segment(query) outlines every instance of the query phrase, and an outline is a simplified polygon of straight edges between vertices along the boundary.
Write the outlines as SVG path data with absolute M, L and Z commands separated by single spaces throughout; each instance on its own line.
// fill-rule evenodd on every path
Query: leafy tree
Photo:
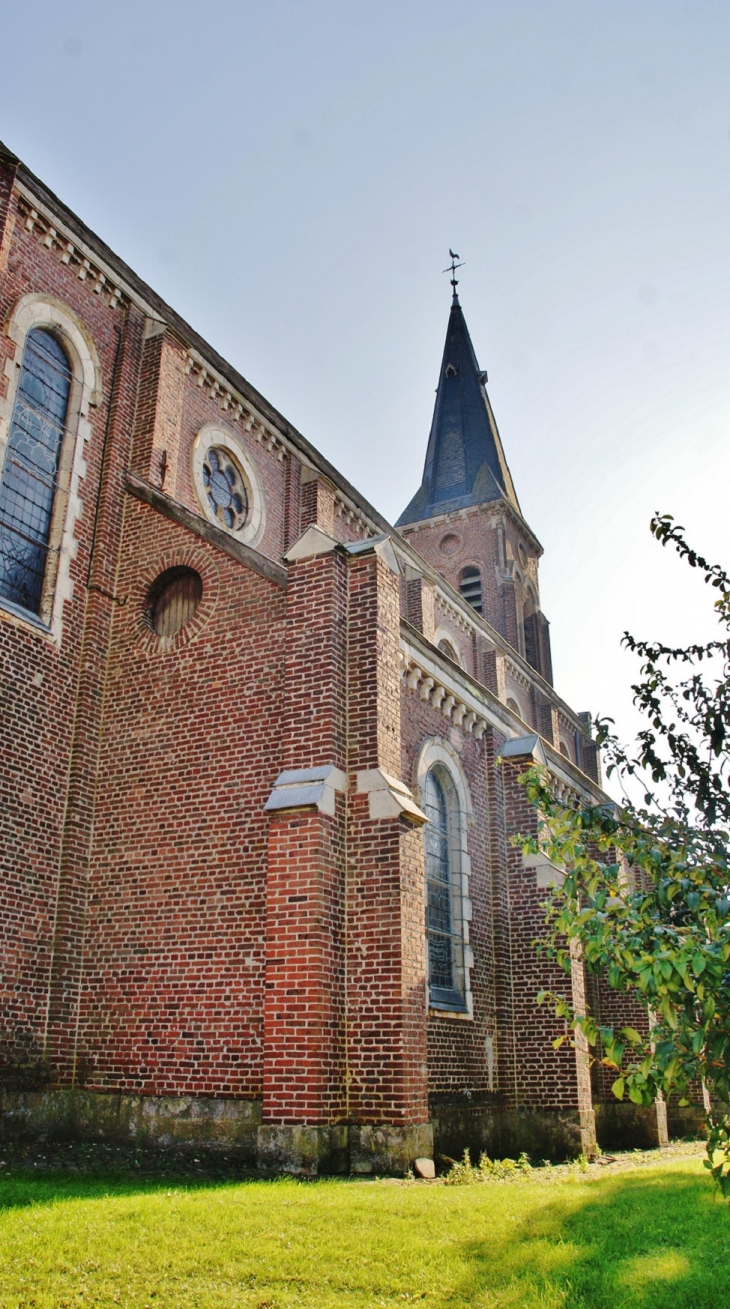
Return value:
M 694 551 L 670 516 L 654 516 L 650 529 L 661 545 L 671 545 L 715 592 L 714 607 L 721 635 L 715 641 L 678 648 L 637 640 L 626 632 L 623 643 L 641 658 L 639 679 L 632 689 L 645 723 L 632 750 L 620 745 L 609 718 L 597 724 L 608 772 L 621 780 L 625 803 L 592 807 L 561 803 L 553 797 L 546 772 L 535 767 L 522 779 L 540 816 L 537 839 L 523 843 L 525 850 L 540 850 L 566 874 L 547 903 L 546 937 L 537 947 L 570 973 L 571 946 L 580 948 L 587 971 L 604 976 L 610 986 L 637 999 L 647 1013 L 646 1034 L 630 1028 L 599 1027 L 590 1012 L 573 1012 L 565 999 L 551 992 L 540 995 L 573 1030 L 581 1029 L 607 1066 L 615 1068 L 614 1095 L 644 1106 L 676 1094 L 684 1105 L 701 1082 L 711 1097 L 706 1164 L 724 1195 L 730 1198 L 730 876 L 728 872 L 730 819 L 730 577 Z

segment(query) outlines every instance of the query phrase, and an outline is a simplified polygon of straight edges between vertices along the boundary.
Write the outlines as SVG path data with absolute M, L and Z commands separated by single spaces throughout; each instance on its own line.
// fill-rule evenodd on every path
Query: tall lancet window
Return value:
M 49 547 L 54 499 L 58 483 L 59 463 L 68 409 L 72 372 L 65 352 L 51 332 L 37 328 L 28 332 L 0 488 L 0 594 L 27 610 L 40 612 Z
M 430 1002 L 435 1006 L 462 1010 L 466 1008 L 465 996 L 464 949 L 463 939 L 458 797 L 448 771 L 437 765 L 428 771 L 424 789 L 424 808 L 429 821 L 425 828 L 427 896 L 426 920 L 428 944 L 429 984 Z

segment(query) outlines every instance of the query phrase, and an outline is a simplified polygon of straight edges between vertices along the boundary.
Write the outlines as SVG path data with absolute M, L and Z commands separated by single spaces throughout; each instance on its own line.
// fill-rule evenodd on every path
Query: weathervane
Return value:
M 463 262 L 457 262 L 460 256 L 451 249 L 449 249 L 449 254 L 451 258 L 451 263 L 449 267 L 442 272 L 451 272 L 451 283 L 453 290 L 453 296 L 456 301 L 457 298 L 457 291 L 458 279 L 455 278 L 455 272 L 458 267 L 464 266 Z

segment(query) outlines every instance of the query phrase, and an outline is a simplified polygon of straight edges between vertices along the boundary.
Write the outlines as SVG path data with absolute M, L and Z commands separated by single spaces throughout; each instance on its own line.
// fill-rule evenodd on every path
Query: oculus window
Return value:
M 150 627 L 158 637 L 167 638 L 175 636 L 189 623 L 197 609 L 203 594 L 202 582 L 198 573 L 189 568 L 180 566 L 169 569 L 159 575 L 151 587 L 148 599 L 148 619 Z
M 261 482 L 255 463 L 249 456 L 238 436 L 217 423 L 208 423 L 201 428 L 194 440 L 191 452 L 191 468 L 195 490 L 202 511 L 208 520 L 246 544 L 256 547 L 265 529 L 265 508 Z
M 244 526 L 248 516 L 248 495 L 242 471 L 230 451 L 223 446 L 209 446 L 202 464 L 202 480 L 211 514 L 230 531 L 239 532 Z

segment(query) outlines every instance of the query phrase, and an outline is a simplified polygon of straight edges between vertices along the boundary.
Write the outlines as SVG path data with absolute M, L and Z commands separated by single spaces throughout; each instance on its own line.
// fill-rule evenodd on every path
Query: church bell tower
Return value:
M 421 486 L 397 522 L 398 528 L 451 585 L 552 685 L 549 624 L 540 610 L 538 564 L 543 548 L 523 518 L 486 388 L 487 376 L 479 367 L 452 276 L 453 296 Z

